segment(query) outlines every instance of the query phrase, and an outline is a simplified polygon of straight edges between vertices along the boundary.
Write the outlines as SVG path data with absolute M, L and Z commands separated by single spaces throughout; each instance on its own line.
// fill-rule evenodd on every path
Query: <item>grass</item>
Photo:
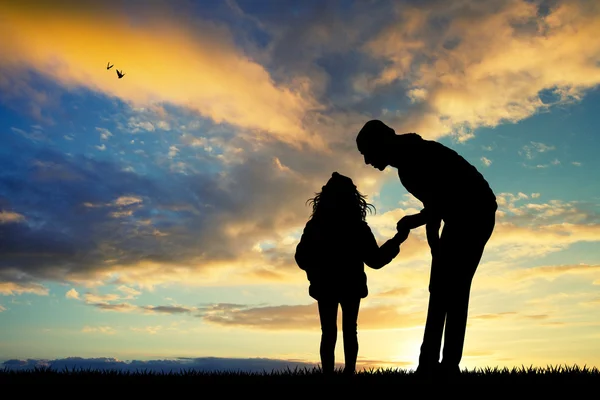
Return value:
M 104 370 L 76 369 L 59 371 L 48 368 L 37 368 L 30 370 L 0 370 L 0 384 L 15 383 L 19 384 L 36 383 L 98 384 L 109 383 L 127 383 L 131 384 L 142 383 L 179 384 L 184 383 L 203 384 L 282 384 L 291 385 L 319 383 L 362 384 L 374 385 L 387 384 L 428 384 L 429 382 L 415 376 L 413 372 L 400 369 L 374 369 L 358 372 L 350 381 L 338 371 L 332 377 L 325 379 L 319 369 L 299 369 L 257 373 L 228 371 L 218 372 L 201 372 L 192 370 L 181 372 L 163 372 Z M 506 368 L 485 368 L 462 372 L 457 384 L 538 384 L 542 385 L 555 384 L 600 384 L 600 372 L 597 367 L 589 368 L 576 366 L 549 366 L 545 368 L 534 367 Z

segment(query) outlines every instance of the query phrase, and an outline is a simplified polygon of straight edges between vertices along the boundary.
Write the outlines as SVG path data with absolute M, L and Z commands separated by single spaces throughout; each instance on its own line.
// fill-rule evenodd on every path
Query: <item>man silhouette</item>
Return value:
M 366 123 L 356 138 L 358 148 L 364 157 L 365 163 L 383 171 L 388 165 L 397 168 L 400 180 L 406 190 L 422 202 L 424 206 L 420 213 L 402 218 L 396 227 L 407 226 L 411 228 L 426 225 L 427 239 L 431 250 L 432 258 L 429 287 L 430 294 L 424 335 L 416 374 L 429 376 L 438 372 L 448 377 L 457 376 L 464 346 L 471 283 L 487 242 L 493 232 L 497 207 L 496 197 L 486 181 L 476 168 L 453 150 L 435 141 L 426 140 L 416 133 L 396 134 L 394 130 L 379 120 L 371 120 Z M 444 331 L 444 347 L 441 365 L 439 361 L 442 337 Z M 442 220 L 444 224 L 440 237 L 439 232 Z

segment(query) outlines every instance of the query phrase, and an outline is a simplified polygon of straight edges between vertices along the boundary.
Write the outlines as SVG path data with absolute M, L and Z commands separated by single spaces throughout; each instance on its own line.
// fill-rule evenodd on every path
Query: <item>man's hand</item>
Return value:
M 405 216 L 400 219 L 397 223 L 396 227 L 398 232 L 402 232 L 406 230 L 411 230 L 413 226 L 415 223 L 415 219 L 416 215 L 411 215 L 409 216 Z
M 397 224 L 397 230 L 400 231 L 406 228 L 410 230 L 426 224 L 427 222 L 427 215 L 421 211 L 420 213 L 411 215 L 404 216 Z

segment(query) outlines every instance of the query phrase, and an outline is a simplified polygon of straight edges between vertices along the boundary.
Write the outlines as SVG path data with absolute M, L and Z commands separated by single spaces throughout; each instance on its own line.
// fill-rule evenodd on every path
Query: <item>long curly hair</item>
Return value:
M 350 178 L 335 172 L 334 172 L 326 185 L 322 187 L 322 191 L 316 193 L 314 197 L 307 200 L 307 202 L 312 208 L 311 219 L 325 219 L 336 216 L 348 219 L 355 218 L 364 222 L 368 211 L 376 211 L 374 206 L 366 201 L 367 196 L 362 194 L 356 187 Z

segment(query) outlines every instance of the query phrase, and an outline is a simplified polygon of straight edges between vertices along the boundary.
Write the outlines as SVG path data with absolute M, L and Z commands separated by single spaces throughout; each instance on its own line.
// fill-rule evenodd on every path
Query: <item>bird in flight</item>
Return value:
M 115 65 L 110 65 L 110 62 L 108 62 L 107 67 L 106 66 L 107 70 L 108 70 L 114 66 Z
M 123 74 L 122 71 L 116 70 L 116 72 L 118 76 L 119 80 L 120 79 L 124 76 L 125 76 L 124 72 Z

